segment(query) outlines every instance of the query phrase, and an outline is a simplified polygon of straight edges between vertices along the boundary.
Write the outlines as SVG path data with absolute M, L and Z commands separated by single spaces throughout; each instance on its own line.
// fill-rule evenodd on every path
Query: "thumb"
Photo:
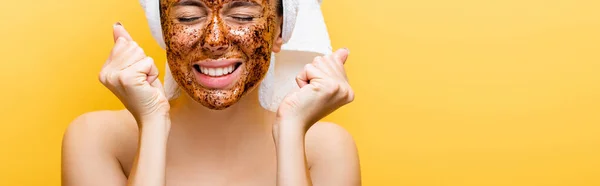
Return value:
M 346 48 L 341 48 L 343 49 L 339 49 L 333 53 L 333 56 L 336 61 L 342 63 L 344 65 L 347 59 L 349 54 L 349 50 Z
M 132 37 L 130 35 L 127 31 L 122 25 L 120 22 L 118 22 L 113 25 L 113 38 L 115 42 L 116 42 L 119 37 L 123 37 L 125 40 L 129 41 L 133 41 Z

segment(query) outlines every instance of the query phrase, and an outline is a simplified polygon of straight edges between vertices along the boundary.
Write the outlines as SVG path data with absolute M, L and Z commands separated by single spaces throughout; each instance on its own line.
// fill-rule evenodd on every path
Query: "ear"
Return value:
M 280 52 L 283 44 L 282 31 L 283 22 L 283 18 L 281 15 L 278 19 L 278 25 L 276 31 L 276 36 L 273 43 L 272 51 L 276 53 Z

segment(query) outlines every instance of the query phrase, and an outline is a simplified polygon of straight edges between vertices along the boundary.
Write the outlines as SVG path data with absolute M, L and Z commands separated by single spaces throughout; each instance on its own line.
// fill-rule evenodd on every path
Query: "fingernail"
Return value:
M 344 47 L 342 48 L 346 50 L 347 50 L 348 54 L 350 54 L 350 50 L 348 48 Z
M 112 26 L 114 27 L 118 26 L 122 26 L 123 25 L 119 22 L 117 22 Z

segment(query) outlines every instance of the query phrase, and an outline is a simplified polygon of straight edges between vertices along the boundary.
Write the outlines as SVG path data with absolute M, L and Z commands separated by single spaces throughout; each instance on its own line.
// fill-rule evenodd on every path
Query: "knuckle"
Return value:
M 124 49 L 122 48 L 126 48 L 127 44 L 125 40 L 121 38 L 119 38 L 115 44 L 113 46 L 113 52 L 119 51 Z
M 125 73 L 120 73 L 117 77 L 117 79 L 119 83 L 119 84 L 123 85 L 127 85 L 128 84 L 128 80 L 129 78 L 127 74 Z
M 154 61 L 152 58 L 148 57 L 145 57 L 143 58 L 137 62 L 144 63 L 145 65 L 149 65 L 147 66 L 151 67 L 155 66 Z
M 139 46 L 136 50 L 137 53 L 143 55 L 144 55 L 144 50 L 140 47 Z
M 122 37 L 120 37 L 117 39 L 117 42 L 118 44 L 122 44 L 126 42 L 126 39 Z
M 102 71 L 98 74 L 98 79 L 102 84 L 106 84 L 107 80 L 106 82 L 106 73 Z
M 351 89 L 350 89 L 346 95 L 347 100 L 346 98 L 347 103 L 353 102 L 354 101 L 355 95 L 354 91 Z
M 131 47 L 139 47 L 139 44 L 137 42 L 133 41 L 131 41 L 130 44 Z
M 334 57 L 331 55 L 327 55 L 326 58 L 327 60 L 332 62 L 335 61 L 336 61 Z
M 114 50 L 120 46 L 124 44 L 123 43 L 120 39 L 120 37 L 114 44 L 112 48 Z
M 350 103 L 354 101 L 355 97 L 356 96 L 353 95 L 349 96 L 349 97 L 347 101 L 347 103 Z
M 103 68 L 99 74 L 98 73 L 98 78 L 101 83 L 105 85 L 107 85 L 111 84 L 111 76 L 112 74 L 110 70 L 106 68 Z
M 328 90 L 327 93 L 331 95 L 335 94 L 341 90 L 341 86 L 337 83 L 333 83 Z
M 349 90 L 345 87 L 342 86 L 339 91 L 338 94 L 339 95 L 341 95 L 341 97 L 346 98 L 348 97 Z
M 104 79 L 103 77 L 105 84 L 106 85 L 113 85 L 117 82 L 115 80 L 117 76 L 114 72 L 107 72 L 105 73 L 104 74 Z
M 315 64 L 320 62 L 324 59 L 323 58 L 322 56 L 317 56 L 313 59 L 313 63 L 315 63 Z
M 313 64 L 309 64 L 311 63 L 304 65 L 304 69 L 305 71 L 310 69 L 311 67 L 312 65 L 313 67 Z
M 345 84 L 337 84 L 339 85 L 339 89 L 337 93 L 337 94 L 341 101 L 345 103 L 349 103 L 349 102 L 353 101 L 354 97 L 354 93 L 351 87 Z
M 140 65 L 140 67 L 147 68 L 152 68 L 153 62 L 147 58 L 143 58 L 138 61 L 133 63 L 139 63 Z
M 120 57 L 123 53 L 123 51 L 127 48 L 123 47 L 116 48 L 116 45 L 111 52 L 109 59 L 111 60 L 114 59 L 118 59 L 118 57 Z

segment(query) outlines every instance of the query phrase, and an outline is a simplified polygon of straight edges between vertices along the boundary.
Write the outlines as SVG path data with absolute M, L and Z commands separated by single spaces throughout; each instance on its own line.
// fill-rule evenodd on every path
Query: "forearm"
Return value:
M 312 185 L 307 165 L 305 153 L 305 137 L 306 131 L 302 129 L 296 128 L 296 126 L 300 126 L 297 121 L 289 120 L 278 120 L 277 129 L 276 128 L 278 134 L 275 138 L 277 153 L 277 186 L 308 186 Z
M 146 120 L 139 125 L 139 143 L 136 157 L 134 161 L 134 165 L 128 180 L 128 186 L 164 186 L 166 182 L 165 181 L 166 151 L 168 136 L 170 128 L 170 120 L 168 116 L 163 117 L 159 117 Z

